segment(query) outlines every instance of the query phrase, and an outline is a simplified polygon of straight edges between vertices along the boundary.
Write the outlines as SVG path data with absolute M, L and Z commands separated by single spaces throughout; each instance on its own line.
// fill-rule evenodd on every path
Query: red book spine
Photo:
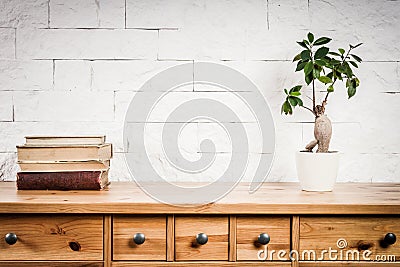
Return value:
M 101 179 L 102 171 L 69 171 L 67 172 L 21 172 L 17 173 L 17 188 L 20 190 L 99 190 L 103 187 Z

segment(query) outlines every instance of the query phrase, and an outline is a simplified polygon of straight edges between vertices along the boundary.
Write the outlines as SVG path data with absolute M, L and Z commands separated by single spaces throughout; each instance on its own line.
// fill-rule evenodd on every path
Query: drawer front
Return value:
M 0 216 L 0 235 L 2 239 L 0 243 L 0 260 L 99 260 L 103 259 L 103 216 L 77 216 L 73 215 L 63 216 L 54 215 L 36 216 L 25 216 Z M 16 243 L 11 245 L 7 243 L 4 237 L 8 234 L 8 242 L 13 240 L 11 232 L 16 235 Z
M 175 258 L 177 261 L 204 260 L 228 260 L 228 230 L 229 222 L 227 216 L 183 216 L 181 217 L 175 217 Z M 196 236 L 201 233 L 206 234 L 208 238 L 207 243 L 201 245 L 196 242 Z
M 290 217 L 273 217 L 263 216 L 245 217 L 237 216 L 237 236 L 236 240 L 237 246 L 237 261 L 255 260 L 259 260 L 259 256 L 264 259 L 269 260 L 280 260 L 277 255 L 280 250 L 285 251 L 284 256 L 282 253 L 281 258 L 289 259 L 290 243 Z M 262 234 L 268 234 L 270 238 L 268 245 L 263 245 L 258 242 L 258 236 Z M 273 250 L 277 251 L 274 253 L 269 253 Z M 260 250 L 265 252 L 258 254 Z
M 113 221 L 113 260 L 166 260 L 166 216 L 114 216 Z M 143 244 L 137 244 L 134 240 L 135 234 L 143 234 L 145 238 Z
M 312 256 L 319 260 L 358 260 L 362 261 L 372 259 L 372 260 L 385 258 L 388 261 L 393 261 L 392 257 L 396 257 L 396 261 L 400 261 L 400 241 L 390 245 L 383 240 L 388 233 L 394 233 L 399 239 L 400 233 L 400 218 L 388 217 L 302 217 L 300 220 L 300 256 L 304 253 L 303 260 L 311 260 Z M 329 255 L 329 248 L 333 251 L 331 255 Z M 323 254 L 323 250 L 328 250 Z M 336 254 L 333 250 L 337 250 Z M 315 250 L 315 256 L 313 255 Z

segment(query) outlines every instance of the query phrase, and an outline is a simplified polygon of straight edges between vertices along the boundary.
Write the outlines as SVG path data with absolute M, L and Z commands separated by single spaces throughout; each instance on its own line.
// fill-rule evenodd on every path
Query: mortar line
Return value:
M 267 29 L 270 30 L 269 19 L 269 0 L 266 0 L 266 13 L 267 25 Z
M 48 0 L 47 5 L 48 3 L 48 9 L 47 7 L 48 15 L 48 27 L 46 28 L 50 28 L 50 0 Z
M 127 0 L 125 0 L 124 3 L 124 27 L 126 30 L 127 26 L 127 15 L 126 17 L 127 13 Z
M 14 58 L 17 59 L 17 28 L 14 28 Z

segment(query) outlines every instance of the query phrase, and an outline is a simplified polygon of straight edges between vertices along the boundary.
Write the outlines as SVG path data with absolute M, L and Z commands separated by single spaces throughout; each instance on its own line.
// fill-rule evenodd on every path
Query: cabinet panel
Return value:
M 227 216 L 175 216 L 175 258 L 178 261 L 203 260 L 228 260 L 228 228 L 229 222 Z M 208 240 L 206 244 L 201 245 L 196 242 L 196 235 L 202 233 L 207 234 Z
M 267 260 L 271 260 L 270 253 L 273 250 L 277 252 L 272 253 L 272 260 L 279 260 L 277 256 L 279 250 L 285 251 L 285 255 L 280 257 L 289 259 L 290 243 L 290 217 L 256 216 L 238 216 L 237 219 L 237 260 L 241 261 L 244 260 L 259 260 L 258 253 L 261 249 L 267 252 Z M 263 245 L 258 242 L 258 236 L 263 233 L 268 234 L 270 238 L 268 245 Z M 259 256 L 265 257 L 265 252 Z
M 103 260 L 103 216 L 81 215 L 77 216 L 73 215 L 64 216 L 56 215 L 38 215 L 10 216 L 6 216 L 0 216 L 0 236 L 4 237 L 8 234 L 16 234 L 15 244 L 9 245 L 3 237 L 0 243 L 0 260 L 12 260 L 17 261 L 22 259 L 25 260 Z M 8 242 L 12 241 L 11 237 Z
M 166 260 L 166 216 L 115 216 L 113 219 L 113 260 Z M 136 244 L 134 240 L 134 235 L 139 233 L 144 235 L 145 241 L 141 244 Z
M 337 216 L 333 217 L 300 217 L 300 255 L 304 255 L 304 260 L 312 260 L 312 257 L 322 260 L 336 260 L 334 259 L 363 261 L 370 259 L 374 260 L 378 257 L 386 257 L 387 261 L 391 257 L 395 257 L 398 262 L 400 259 L 400 251 L 399 240 L 391 245 L 384 242 L 385 234 L 394 233 L 398 238 L 400 234 L 400 218 L 388 217 L 346 217 Z

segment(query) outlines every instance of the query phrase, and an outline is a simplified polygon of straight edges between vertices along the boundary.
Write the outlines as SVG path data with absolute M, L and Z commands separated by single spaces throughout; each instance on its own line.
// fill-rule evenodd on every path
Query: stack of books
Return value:
M 73 136 L 69 137 L 45 136 L 28 136 L 24 145 L 17 147 L 18 161 L 21 171 L 17 173 L 17 188 L 27 190 L 99 190 L 104 188 L 109 184 L 108 179 L 108 173 L 112 156 L 112 145 L 105 142 L 105 136 Z

